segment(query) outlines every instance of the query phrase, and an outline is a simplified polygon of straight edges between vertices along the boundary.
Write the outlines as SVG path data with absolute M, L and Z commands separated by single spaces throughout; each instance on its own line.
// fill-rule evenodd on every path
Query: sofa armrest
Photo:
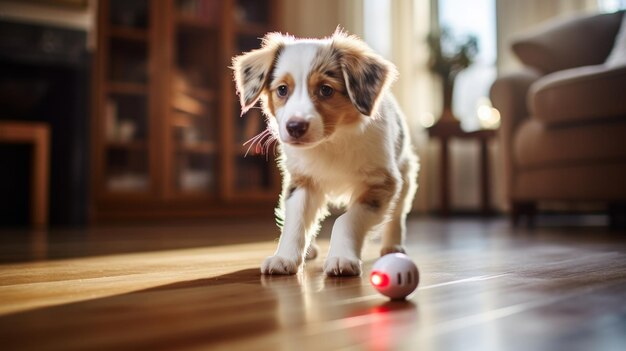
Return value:
M 490 90 L 490 96 L 493 106 L 500 111 L 501 119 L 501 125 L 498 132 L 500 141 L 501 154 L 503 158 L 504 169 L 505 189 L 509 195 L 514 174 L 513 149 L 513 138 L 515 131 L 521 122 L 529 117 L 529 113 L 527 107 L 527 96 L 531 85 L 541 77 L 540 73 L 529 69 L 501 76 L 495 81 Z
M 529 33 L 514 39 L 512 46 L 513 51 L 526 66 L 532 67 L 546 74 L 575 67 L 600 64 L 604 62 L 611 50 L 620 27 L 624 11 L 620 11 L 612 14 L 589 15 L 553 20 Z
M 512 73 L 498 77 L 490 89 L 490 96 L 493 106 L 500 111 L 502 122 L 500 131 L 507 135 L 511 135 L 520 122 L 529 116 L 529 112 L 527 108 L 527 96 L 532 84 L 541 78 L 540 73 L 531 69 Z
M 609 118 L 622 117 L 626 118 L 626 103 L 624 93 L 626 86 L 626 66 L 610 67 L 603 65 L 581 67 L 557 72 L 545 76 L 532 85 L 529 94 L 529 107 L 533 116 L 548 125 L 556 125 Z

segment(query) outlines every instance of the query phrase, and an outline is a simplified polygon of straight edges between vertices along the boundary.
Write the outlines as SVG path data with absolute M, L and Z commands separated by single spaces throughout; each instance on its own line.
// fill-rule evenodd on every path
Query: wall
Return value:
M 352 34 L 363 37 L 362 11 L 362 0 L 318 0 L 314 1 L 308 0 L 283 0 L 283 21 L 282 26 L 285 31 L 299 37 L 323 37 L 331 35 L 339 25 Z

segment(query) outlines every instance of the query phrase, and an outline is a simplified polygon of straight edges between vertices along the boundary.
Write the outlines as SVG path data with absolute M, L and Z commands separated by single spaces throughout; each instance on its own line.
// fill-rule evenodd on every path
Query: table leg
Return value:
M 480 143 L 481 183 L 481 203 L 482 215 L 486 216 L 491 213 L 490 198 L 489 162 L 488 145 L 488 139 L 484 138 L 480 138 Z
M 449 174 L 450 172 L 448 138 L 442 137 L 441 140 L 441 144 L 440 167 L 441 171 L 440 180 L 440 196 L 441 216 L 449 216 L 449 200 L 450 196 L 449 183 Z
M 39 129 L 34 132 L 32 165 L 33 169 L 32 184 L 32 200 L 31 209 L 32 209 L 31 218 L 32 224 L 36 227 L 43 227 L 47 226 L 48 218 L 48 187 L 49 165 L 49 135 L 48 131 Z

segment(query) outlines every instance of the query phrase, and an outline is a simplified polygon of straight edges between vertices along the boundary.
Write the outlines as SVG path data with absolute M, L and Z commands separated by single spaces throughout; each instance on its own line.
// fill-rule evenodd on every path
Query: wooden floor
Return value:
M 208 225 L 131 226 L 45 232 L 0 231 L 0 350 L 79 350 L 96 349 L 129 350 L 205 349 L 226 350 L 574 350 L 626 350 L 626 235 L 599 228 L 549 228 L 512 231 L 505 220 L 439 220 L 414 218 L 409 223 L 409 253 L 421 271 L 420 289 L 405 302 L 390 302 L 370 288 L 367 278 L 378 249 L 376 242 L 368 242 L 364 257 L 364 275 L 357 278 L 326 278 L 321 271 L 322 259 L 314 260 L 297 276 L 276 277 L 260 276 L 258 266 L 262 259 L 273 252 L 276 229 L 270 221 L 222 221 Z M 320 245 L 327 249 L 329 225 L 325 225 Z

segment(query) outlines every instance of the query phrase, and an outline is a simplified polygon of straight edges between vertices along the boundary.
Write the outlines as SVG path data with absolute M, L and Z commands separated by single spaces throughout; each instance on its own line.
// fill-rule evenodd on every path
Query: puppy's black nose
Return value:
M 301 120 L 290 120 L 289 122 L 288 120 L 286 127 L 288 134 L 292 137 L 297 139 L 298 138 L 302 137 L 306 132 L 308 130 L 309 124 L 307 121 Z

